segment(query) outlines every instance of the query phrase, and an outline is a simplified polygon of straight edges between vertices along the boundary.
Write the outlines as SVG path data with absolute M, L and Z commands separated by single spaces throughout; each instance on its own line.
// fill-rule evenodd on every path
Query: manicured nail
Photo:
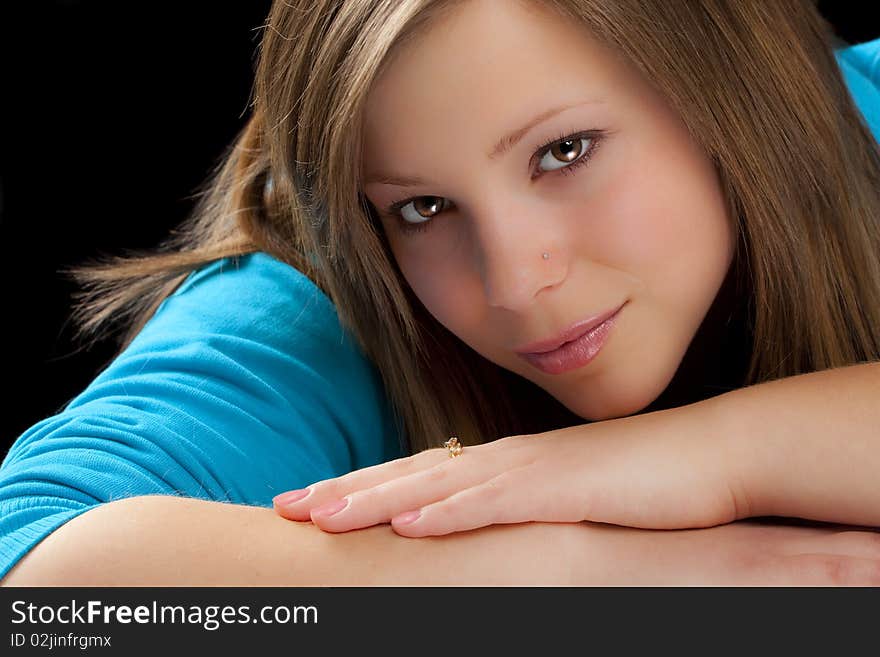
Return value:
M 400 515 L 393 519 L 393 523 L 394 522 L 399 525 L 408 524 L 413 522 L 419 518 L 421 514 L 421 510 L 412 511 L 406 512 Z
M 290 504 L 300 500 L 307 496 L 311 491 L 310 487 L 303 489 L 297 489 L 280 494 L 273 498 L 273 503 L 282 506 Z
M 339 499 L 318 507 L 312 510 L 312 515 L 319 515 L 325 517 L 333 515 L 343 510 L 349 504 L 350 498 L 346 497 L 345 498 Z

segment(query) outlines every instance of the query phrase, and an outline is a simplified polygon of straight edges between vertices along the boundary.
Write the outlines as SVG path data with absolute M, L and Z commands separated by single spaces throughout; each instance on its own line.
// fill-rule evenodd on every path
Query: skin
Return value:
M 489 360 L 541 386 L 577 415 L 591 421 L 620 417 L 642 411 L 668 387 L 732 264 L 736 240 L 715 168 L 672 109 L 639 71 L 596 42 L 579 26 L 539 6 L 510 1 L 471 0 L 438 20 L 426 34 L 404 45 L 371 90 L 364 113 L 364 193 L 379 214 L 402 274 L 428 311 L 461 340 Z M 624 304 L 603 350 L 586 366 L 558 374 L 543 373 L 517 355 L 513 349 L 554 335 L 581 319 Z M 488 154 L 501 136 L 521 127 L 545 110 L 577 104 L 532 127 L 510 151 L 491 159 Z M 405 234 L 386 206 L 406 198 L 417 201 L 402 210 L 409 221 L 429 218 L 424 231 Z M 379 174 L 422 178 L 424 184 L 407 187 L 369 180 Z M 567 154 L 590 159 L 564 175 Z M 579 141 L 578 132 L 603 130 L 599 141 Z M 552 140 L 557 147 L 539 148 Z
M 880 543 L 868 532 L 845 531 L 841 528 L 768 527 L 749 523 L 735 523 L 701 530 L 653 531 L 593 523 L 525 523 L 406 542 L 385 525 L 330 537 L 312 524 L 286 522 L 269 509 L 171 496 L 140 496 L 105 503 L 70 520 L 38 544 L 0 582 L 0 586 L 519 586 L 666 585 L 773 586 L 880 585 Z M 535 558 L 535 554 L 545 554 L 549 545 L 555 558 Z

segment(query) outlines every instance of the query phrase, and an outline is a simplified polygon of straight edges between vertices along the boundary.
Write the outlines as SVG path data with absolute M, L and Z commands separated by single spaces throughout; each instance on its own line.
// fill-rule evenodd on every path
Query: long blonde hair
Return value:
M 112 317 L 128 328 L 120 343 L 123 348 L 189 272 L 212 260 L 262 250 L 294 266 L 310 278 L 334 301 L 341 319 L 379 371 L 412 453 L 433 446 L 453 434 L 469 445 L 508 435 L 537 432 L 573 423 L 576 419 L 540 388 L 488 362 L 453 336 L 427 313 L 402 279 L 373 209 L 360 191 L 361 113 L 367 93 L 399 44 L 417 37 L 437 16 L 462 0 L 276 0 L 263 29 L 250 119 L 204 188 L 194 213 L 154 251 L 97 260 L 68 270 L 82 286 L 72 315 L 82 337 L 97 339 Z M 772 2 L 624 0 L 548 0 L 543 4 L 580 23 L 591 35 L 620 52 L 653 81 L 715 163 L 739 234 L 736 261 L 750 291 L 753 348 L 744 385 L 796 374 L 880 359 L 880 150 L 853 103 L 832 52 L 834 32 L 812 4 L 794 0 Z

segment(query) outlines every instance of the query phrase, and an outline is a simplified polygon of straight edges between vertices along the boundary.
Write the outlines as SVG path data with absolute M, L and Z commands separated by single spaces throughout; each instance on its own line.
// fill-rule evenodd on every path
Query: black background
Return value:
M 192 210 L 192 195 L 244 123 L 247 116 L 259 30 L 271 4 L 268 0 L 223 3 L 203 1 L 130 3 L 98 1 L 4 2 L 0 14 L 3 81 L 0 132 L 0 231 L 3 248 L 4 385 L 0 454 L 30 425 L 57 412 L 89 383 L 113 354 L 115 345 L 106 341 L 87 352 L 72 343 L 68 316 L 72 286 L 57 270 L 95 256 L 154 246 Z M 869 14 L 869 2 L 820 2 L 820 8 L 847 43 L 857 43 L 878 37 L 880 26 Z

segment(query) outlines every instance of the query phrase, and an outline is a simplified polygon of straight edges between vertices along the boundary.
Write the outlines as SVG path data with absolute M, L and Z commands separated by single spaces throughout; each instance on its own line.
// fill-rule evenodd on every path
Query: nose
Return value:
M 486 300 L 489 306 L 514 311 L 521 311 L 529 307 L 542 291 L 558 286 L 565 278 L 567 271 L 567 261 L 565 241 L 559 228 L 551 221 L 540 221 L 536 212 L 513 208 L 501 214 L 496 207 L 494 212 L 477 222 L 479 235 L 477 241 L 479 253 L 477 257 Z

